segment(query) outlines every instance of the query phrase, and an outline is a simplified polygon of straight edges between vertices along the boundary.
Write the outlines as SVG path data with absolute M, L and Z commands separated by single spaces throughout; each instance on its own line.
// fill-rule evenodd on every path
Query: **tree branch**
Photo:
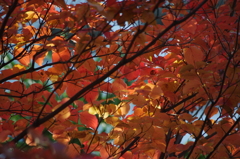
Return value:
M 13 12 L 16 7 L 18 3 L 18 0 L 15 0 L 11 6 L 10 6 L 8 11 L 5 17 L 0 30 L 0 36 L 1 40 L 4 33 L 5 27 L 9 19 L 9 18 Z
M 173 21 L 165 30 L 158 34 L 155 39 L 154 39 L 140 51 L 131 57 L 127 59 L 121 60 L 117 65 L 104 75 L 85 87 L 81 90 L 75 94 L 75 95 L 53 112 L 39 120 L 34 122 L 29 128 L 35 128 L 39 126 L 52 118 L 59 113 L 64 109 L 67 107 L 80 97 L 87 91 L 97 85 L 103 81 L 112 74 L 116 71 L 121 67 L 132 61 L 141 55 L 142 55 L 153 45 L 165 34 L 169 31 L 169 30 L 185 21 L 198 11 L 207 1 L 208 0 L 204 0 L 194 9 L 182 19 L 180 20 Z M 27 134 L 28 128 L 27 128 L 15 138 L 14 137 L 13 142 L 17 142 Z M 165 44 L 161 45 L 164 46 L 164 45 Z

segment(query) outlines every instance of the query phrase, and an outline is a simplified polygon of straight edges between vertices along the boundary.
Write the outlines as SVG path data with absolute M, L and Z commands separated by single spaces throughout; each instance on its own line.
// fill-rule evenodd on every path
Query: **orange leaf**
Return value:
M 105 119 L 105 122 L 114 126 L 115 127 L 119 122 L 120 121 L 118 117 L 109 117 Z
M 55 116 L 57 120 L 63 121 L 64 120 L 68 118 L 68 116 L 69 118 L 71 114 L 70 109 L 71 108 L 67 107 Z M 52 111 L 54 111 L 62 105 L 60 104 L 59 104 L 53 108 Z
M 129 95 L 128 97 L 134 105 L 138 105 L 136 106 L 141 107 L 145 105 L 146 103 L 146 98 L 144 98 L 144 96 L 140 94 L 138 95 Z
M 81 123 L 87 126 L 88 127 L 92 127 L 90 128 L 96 129 L 98 126 L 98 120 L 95 115 L 89 114 L 89 113 L 85 111 L 86 112 L 81 112 L 80 115 L 80 119 Z
M 163 95 L 163 92 L 161 88 L 157 86 L 155 86 L 152 90 L 150 96 L 154 99 L 158 98 Z
M 88 70 L 92 72 L 94 72 L 94 71 L 97 67 L 97 66 L 96 62 L 92 59 L 88 59 L 90 60 L 85 61 L 83 64 L 84 67 Z
M 105 147 L 103 146 L 100 150 L 100 154 L 102 159 L 107 159 L 109 156 L 109 152 L 107 152 Z
M 134 115 L 136 116 L 140 116 L 144 115 L 144 113 L 142 109 L 143 108 L 136 108 L 134 111 Z
M 70 57 L 70 53 L 68 49 L 66 48 L 64 48 L 62 49 L 57 52 L 53 52 L 52 56 L 52 60 L 53 62 L 64 61 L 68 61 Z
M 218 112 L 218 108 L 214 107 L 211 109 L 211 113 L 210 111 L 208 118 L 210 118 L 217 114 Z M 205 114 L 207 114 L 209 112 L 210 108 L 211 107 L 207 107 L 205 110 Z
M 125 116 L 127 113 L 128 115 L 128 113 L 130 110 L 130 105 L 126 103 L 121 103 L 117 106 L 120 107 L 116 112 L 116 114 L 123 116 Z
M 126 91 L 127 84 L 126 86 L 126 84 L 122 79 L 118 78 L 119 79 L 114 79 L 116 80 L 112 83 L 112 87 L 113 93 L 117 94 L 115 93 L 124 93 L 122 92 Z
M 189 64 L 195 65 L 195 62 L 198 61 L 202 61 L 203 59 L 203 55 L 204 57 L 203 53 L 198 47 L 194 46 L 190 46 L 189 48 L 185 48 L 183 51 L 184 53 L 184 57 L 185 61 Z
M 128 151 L 123 154 L 125 155 L 121 155 L 123 156 L 119 159 L 123 158 L 121 159 L 128 159 L 132 158 L 132 152 Z
M 26 53 L 26 51 L 22 53 L 22 52 L 24 49 L 25 48 L 20 48 L 16 50 L 15 49 L 14 54 L 15 56 L 19 56 L 19 58 L 18 58 L 20 63 L 25 66 L 28 66 L 30 63 L 30 59 L 31 61 L 30 55 Z
M 78 156 L 79 154 L 79 150 L 81 149 L 79 145 L 74 143 L 70 144 L 69 144 L 67 148 L 66 153 L 72 158 L 74 158 Z
M 194 120 L 195 118 L 191 115 L 187 113 L 184 113 L 180 115 L 179 118 L 179 119 L 188 120 L 190 122 Z

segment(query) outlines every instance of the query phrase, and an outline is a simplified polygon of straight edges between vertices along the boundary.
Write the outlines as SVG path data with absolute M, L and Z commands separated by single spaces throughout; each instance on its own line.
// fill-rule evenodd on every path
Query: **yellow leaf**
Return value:
M 114 145 L 121 145 L 124 141 L 125 143 L 125 140 L 122 135 L 118 135 L 117 138 L 114 139 Z
M 24 69 L 26 68 L 22 65 L 18 64 L 17 64 L 13 66 L 19 69 L 19 70 Z
M 26 20 L 30 20 L 34 18 L 36 18 L 37 20 L 38 17 L 34 11 L 28 11 L 24 14 L 28 15 L 23 19 Z
M 106 111 L 110 114 L 114 113 L 116 110 L 116 105 L 112 104 L 108 104 L 110 105 L 106 105 Z
M 115 117 L 109 117 L 105 119 L 105 122 L 114 126 L 116 126 L 118 124 L 119 120 L 119 118 Z
M 101 105 L 97 107 L 90 107 L 88 111 L 88 112 L 93 115 L 97 114 L 100 116 L 98 117 L 103 117 L 104 119 L 108 117 L 109 115 L 109 113 L 105 111 L 105 107 L 102 105 Z
M 57 81 L 59 77 L 56 75 L 52 75 L 51 77 L 50 75 L 50 79 L 52 82 L 56 82 Z
M 88 112 L 93 115 L 98 114 L 99 113 L 98 109 L 95 108 L 97 107 L 90 107 Z

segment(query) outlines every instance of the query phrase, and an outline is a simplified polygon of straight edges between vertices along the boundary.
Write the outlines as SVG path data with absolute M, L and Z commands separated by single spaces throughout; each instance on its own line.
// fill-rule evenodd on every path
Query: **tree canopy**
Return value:
M 78 159 L 82 158 L 111 159 L 163 159 L 186 158 L 194 159 L 198 158 L 215 159 L 240 158 L 240 44 L 239 40 L 240 22 L 240 2 L 235 0 L 102 0 L 75 1 L 67 0 L 0 0 L 0 7 L 0 156 L 4 158 L 55 159 Z

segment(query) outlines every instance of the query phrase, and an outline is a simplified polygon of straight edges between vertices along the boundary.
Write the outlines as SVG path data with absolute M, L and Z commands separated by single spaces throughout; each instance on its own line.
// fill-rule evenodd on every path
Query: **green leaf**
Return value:
M 131 86 L 133 82 L 134 83 L 136 80 L 127 81 L 129 80 L 125 78 L 123 79 L 124 81 L 127 85 L 127 86 Z
M 10 117 L 10 120 L 14 121 L 15 122 L 16 122 L 21 119 L 25 119 L 21 116 L 19 115 L 14 115 Z
M 75 138 L 71 139 L 72 140 L 68 143 L 70 144 L 74 143 L 82 147 L 84 147 L 84 145 L 80 143 L 79 139 Z

